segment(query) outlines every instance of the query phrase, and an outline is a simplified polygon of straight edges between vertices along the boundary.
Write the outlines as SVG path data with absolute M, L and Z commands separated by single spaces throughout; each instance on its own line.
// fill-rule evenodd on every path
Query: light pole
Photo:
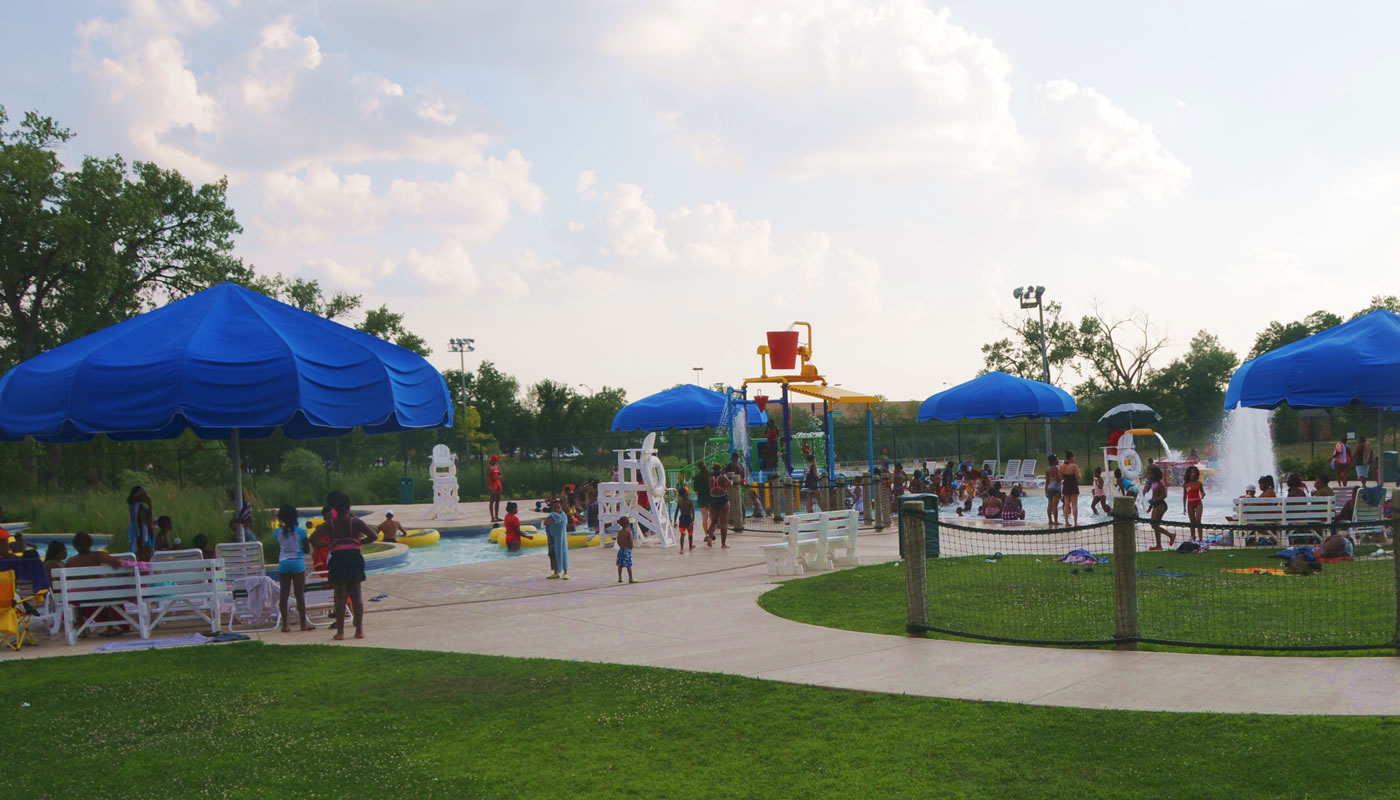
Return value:
M 700 374 L 704 368 L 702 367 L 693 367 L 692 370 L 696 373 L 695 382 L 697 386 L 701 385 L 700 378 Z
M 1046 333 L 1044 325 L 1044 314 L 1043 297 L 1046 287 L 1029 285 L 1025 287 L 1017 287 L 1013 292 L 1013 297 L 1018 300 L 1022 309 L 1037 308 L 1039 313 L 1040 345 L 1045 383 L 1051 384 L 1046 341 Z M 1048 418 L 1045 423 L 1045 431 L 1046 451 L 1051 455 L 1054 451 L 1051 436 L 1051 428 Z
M 578 386 L 588 391 L 591 396 L 594 392 L 589 384 L 581 383 Z
M 467 392 L 465 366 L 465 353 L 474 352 L 474 338 L 451 338 L 449 342 L 450 352 L 459 352 L 460 372 L 462 397 L 461 401 L 465 409 L 467 402 Z

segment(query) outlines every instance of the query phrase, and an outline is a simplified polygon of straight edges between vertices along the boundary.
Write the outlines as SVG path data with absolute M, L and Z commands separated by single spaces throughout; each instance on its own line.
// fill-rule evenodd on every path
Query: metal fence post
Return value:
M 1400 519 L 1392 518 L 1389 522 L 1391 529 L 1392 556 L 1394 563 L 1394 574 L 1396 605 L 1396 629 L 1395 640 L 1397 655 L 1400 655 L 1400 557 L 1394 554 L 1395 547 L 1400 543 Z M 1391 496 L 1392 504 L 1400 495 L 1400 491 L 1392 491 Z
M 906 632 L 912 635 L 923 636 L 925 632 L 916 626 L 927 626 L 929 622 L 928 611 L 927 576 L 925 547 L 926 541 L 924 518 L 925 506 L 922 501 L 909 500 L 902 503 L 900 511 L 901 517 L 900 521 L 904 536 L 906 596 L 908 614 Z
M 737 533 L 742 532 L 745 514 L 745 486 L 737 481 L 732 481 L 728 490 L 729 500 L 729 524 L 730 530 Z
M 1136 650 L 1139 632 L 1136 587 L 1136 509 L 1132 499 L 1127 497 L 1115 497 L 1113 508 L 1113 556 L 1115 638 L 1119 639 L 1117 650 Z
M 874 489 L 873 498 L 875 503 L 874 520 L 875 529 L 880 532 L 891 525 L 891 496 L 890 487 L 882 480 L 876 480 Z

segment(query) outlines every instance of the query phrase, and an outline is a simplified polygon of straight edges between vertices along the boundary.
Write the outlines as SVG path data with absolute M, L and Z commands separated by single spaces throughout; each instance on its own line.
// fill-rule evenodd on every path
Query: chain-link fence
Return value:
M 1193 647 L 1283 651 L 1395 649 L 1400 613 L 1396 600 L 1400 574 L 1393 552 L 1395 522 L 1270 525 L 1205 524 L 1193 542 L 1185 523 L 1164 523 L 1176 546 L 1158 551 L 1151 521 L 1137 517 L 1130 504 L 1116 507 L 1116 518 L 1077 527 L 1046 528 L 1022 522 L 978 522 L 940 517 L 937 504 L 906 497 L 899 518 L 909 586 L 909 631 L 939 633 L 977 639 L 1034 644 L 1134 646 L 1138 643 Z M 1220 546 L 1220 542 L 1254 543 L 1250 546 Z
M 359 432 L 341 437 L 293 442 L 279 435 L 242 443 L 242 460 L 251 488 L 287 481 L 306 491 L 351 483 L 361 489 L 368 502 L 400 502 L 400 481 L 406 477 L 415 480 L 414 497 L 427 501 L 429 488 L 416 488 L 427 476 L 431 448 L 443 442 L 457 455 L 461 497 L 484 497 L 488 453 L 501 453 L 508 491 L 519 497 L 537 496 L 589 478 L 606 479 L 615 463 L 614 450 L 638 445 L 643 433 L 615 433 L 519 437 L 505 444 L 468 438 L 456 430 L 441 430 L 370 436 Z M 852 480 L 867 470 L 872 452 L 877 463 L 902 463 L 907 471 L 950 461 L 996 461 L 999 473 L 1014 459 L 1044 467 L 1047 449 L 1076 451 L 1086 472 L 1101 464 L 1108 428 L 1094 421 L 1079 419 L 876 424 L 868 437 L 863 414 L 853 413 L 836 418 L 831 444 L 839 473 Z M 228 488 L 231 467 L 226 442 L 204 442 L 188 435 L 168 442 L 116 442 L 99 437 L 92 442 L 50 446 L 34 442 L 0 443 L 0 499 L 13 501 L 17 495 L 119 487 L 128 471 L 181 487 Z M 1274 437 L 1290 455 L 1279 459 L 1282 470 L 1308 472 L 1303 463 L 1324 463 L 1333 437 L 1350 431 L 1375 431 L 1376 417 L 1280 415 L 1274 421 Z M 660 432 L 654 441 L 666 466 L 674 471 L 701 460 L 728 461 L 729 438 L 722 430 Z M 1211 417 L 1154 423 L 1174 451 L 1210 459 L 1219 421 Z M 806 444 L 826 481 L 826 438 L 820 431 L 796 431 L 790 465 L 800 471 L 808 458 L 797 449 Z M 751 472 L 764 468 L 765 440 L 762 429 L 753 429 L 746 464 Z M 1396 413 L 1382 418 L 1382 448 L 1397 449 Z M 1164 455 L 1156 439 L 1142 440 L 1142 455 L 1156 459 Z M 768 463 L 787 467 L 786 453 Z

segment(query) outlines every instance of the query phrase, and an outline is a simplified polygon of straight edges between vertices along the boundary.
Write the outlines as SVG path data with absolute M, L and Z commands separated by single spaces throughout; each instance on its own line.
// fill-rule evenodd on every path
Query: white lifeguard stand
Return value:
M 656 433 L 651 433 L 644 439 L 640 448 L 617 450 L 617 480 L 599 484 L 599 525 L 604 528 L 626 514 L 635 525 L 646 527 L 650 535 L 643 539 L 638 528 L 634 528 L 636 543 L 669 547 L 676 542 L 676 533 L 671 524 L 666 501 L 666 472 L 654 446 Z M 647 494 L 650 508 L 643 507 L 638 500 L 642 491 Z
M 433 519 L 452 520 L 463 518 L 459 503 L 459 492 L 456 471 L 456 459 L 445 444 L 438 444 L 433 447 L 430 474 L 433 484 Z

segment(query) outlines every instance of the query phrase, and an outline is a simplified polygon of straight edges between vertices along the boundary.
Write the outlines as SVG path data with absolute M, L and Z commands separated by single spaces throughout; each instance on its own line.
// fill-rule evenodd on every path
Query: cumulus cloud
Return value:
M 881 306 L 882 270 L 877 261 L 852 249 L 834 245 L 829 234 L 815 230 L 791 234 L 786 245 L 779 243 L 768 219 L 744 219 L 729 203 L 717 202 L 678 207 L 662 213 L 652 206 L 653 198 L 638 184 L 619 183 L 599 196 L 596 206 L 603 263 L 597 264 L 621 280 L 673 284 L 676 277 L 713 276 L 719 280 L 736 280 L 746 288 L 738 294 L 783 295 L 784 301 L 832 303 L 864 313 L 877 313 Z
M 625 2 L 581 0 L 554 14 L 530 3 L 478 0 L 471 16 L 452 13 L 446 0 L 418 0 L 387 14 L 366 0 L 344 0 L 327 17 L 348 32 L 414 59 L 506 63 L 590 93 L 597 85 L 624 86 L 656 114 L 658 132 L 699 167 L 770 171 L 797 181 L 841 175 L 920 183 L 935 178 L 979 181 L 1004 196 L 1003 208 L 1034 200 L 1092 222 L 1135 204 L 1156 202 L 1181 192 L 1191 172 L 1158 138 L 1153 129 L 1093 89 L 1036 75 L 1038 111 L 1020 120 L 1013 111 L 1012 59 L 993 40 L 966 27 L 947 9 L 935 10 L 922 0 L 773 0 L 758 6 L 744 0 Z
M 98 89 L 105 115 L 125 125 L 135 153 L 205 182 L 228 174 L 235 189 L 251 191 L 260 204 L 240 208 L 240 216 L 252 218 L 253 256 L 261 244 L 275 249 L 262 263 L 300 263 L 340 287 L 362 290 L 392 272 L 397 261 L 408 267 L 403 273 L 440 288 L 479 286 L 468 248 L 487 242 L 502 232 L 517 214 L 541 214 L 547 197 L 531 176 L 532 165 L 520 151 L 495 149 L 492 137 L 462 111 L 464 102 L 357 67 L 348 55 L 301 29 L 294 15 L 269 16 L 263 6 L 234 4 L 217 9 L 199 0 L 129 0 L 123 13 L 88 20 L 79 26 L 75 70 Z M 401 237 L 404 231 L 416 231 L 415 245 L 405 257 L 401 244 L 366 241 L 376 234 Z M 194 68 L 191 54 L 213 52 L 218 60 Z
M 1041 185 L 1051 193 L 1066 199 L 1072 211 L 1096 219 L 1139 200 L 1157 201 L 1182 191 L 1189 181 L 1192 171 L 1161 143 L 1150 125 L 1139 121 L 1092 88 L 1079 86 L 1068 80 L 1052 80 L 1036 88 L 1044 124 L 1034 168 Z

